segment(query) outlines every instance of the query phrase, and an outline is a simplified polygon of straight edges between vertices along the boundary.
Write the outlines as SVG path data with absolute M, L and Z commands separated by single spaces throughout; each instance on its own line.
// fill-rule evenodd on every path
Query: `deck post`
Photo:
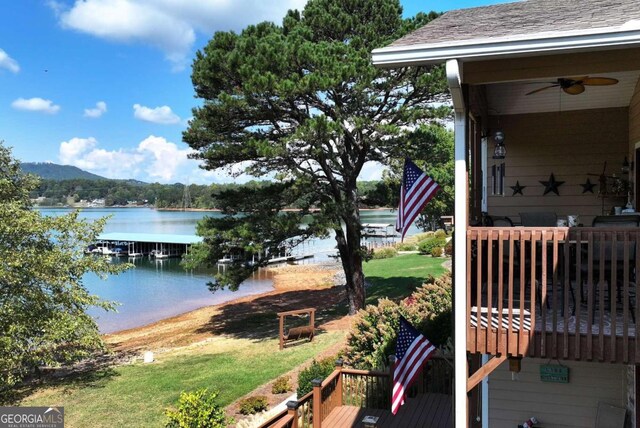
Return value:
M 284 336 L 283 338 L 284 332 L 284 317 L 281 313 L 279 316 L 279 348 L 281 351 L 284 347 Z
M 337 359 L 335 363 L 335 369 L 339 372 L 336 383 L 336 387 L 334 393 L 337 397 L 336 402 L 336 407 L 341 407 L 343 404 L 343 378 L 342 380 L 343 375 L 342 371 L 343 367 L 343 359 Z
M 321 428 L 322 420 L 322 390 L 321 392 L 322 380 L 320 379 L 315 379 L 311 381 L 313 388 L 313 407 L 312 411 L 313 419 L 313 428 Z
M 286 402 L 288 416 L 289 415 L 293 417 L 292 421 L 291 426 L 290 428 L 298 428 L 298 418 L 297 413 L 298 405 L 298 401 L 292 401 L 294 400 Z

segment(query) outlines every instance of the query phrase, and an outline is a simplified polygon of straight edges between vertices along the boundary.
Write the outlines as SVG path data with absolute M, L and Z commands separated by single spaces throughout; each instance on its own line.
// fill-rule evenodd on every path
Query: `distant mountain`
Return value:
M 88 172 L 74 166 L 66 165 L 60 165 L 52 163 L 37 163 L 25 162 L 20 164 L 22 169 L 25 173 L 30 173 L 39 176 L 44 179 L 56 180 L 86 179 L 91 180 L 107 180 L 107 178 L 94 174 Z

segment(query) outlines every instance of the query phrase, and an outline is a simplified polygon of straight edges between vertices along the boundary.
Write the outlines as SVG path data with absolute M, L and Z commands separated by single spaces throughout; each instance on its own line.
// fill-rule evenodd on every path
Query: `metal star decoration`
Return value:
M 513 191 L 513 192 L 512 196 L 515 196 L 517 194 L 523 195 L 523 194 L 522 190 L 528 186 L 521 186 L 519 183 L 519 181 L 517 181 L 515 186 L 509 186 Z
M 564 181 L 556 181 L 556 180 L 553 173 L 552 172 L 548 181 L 539 181 L 541 184 L 545 186 L 545 190 L 543 194 L 544 195 L 548 194 L 548 193 L 552 192 L 559 196 L 559 194 L 558 187 L 563 184 L 564 184 Z
M 583 188 L 583 192 L 581 193 L 591 192 L 589 193 L 594 193 L 594 188 L 595 188 L 597 184 L 595 183 L 591 183 L 589 178 L 588 177 L 586 183 L 580 184 Z

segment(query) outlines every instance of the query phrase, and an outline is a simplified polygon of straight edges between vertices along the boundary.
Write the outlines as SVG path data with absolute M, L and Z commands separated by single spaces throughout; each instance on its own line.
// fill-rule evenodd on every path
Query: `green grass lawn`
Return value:
M 266 340 L 258 341 L 217 337 L 205 344 L 158 355 L 157 362 L 150 364 L 137 363 L 98 371 L 74 380 L 67 379 L 56 385 L 45 386 L 20 402 L 24 406 L 64 406 L 66 427 L 163 427 L 165 422 L 164 409 L 175 404 L 181 391 L 197 389 L 203 387 L 220 390 L 219 403 L 224 407 L 259 386 L 285 373 L 343 339 L 344 332 L 331 332 L 318 335 L 313 342 L 278 351 L 278 340 Z
M 366 278 L 372 285 L 367 291 L 367 304 L 376 304 L 380 298 L 385 297 L 395 300 L 408 296 L 414 289 L 422 284 L 429 275 L 437 277 L 443 274 L 447 270 L 441 265 L 448 259 L 415 254 L 404 254 L 392 258 L 374 260 L 364 263 L 363 267 Z

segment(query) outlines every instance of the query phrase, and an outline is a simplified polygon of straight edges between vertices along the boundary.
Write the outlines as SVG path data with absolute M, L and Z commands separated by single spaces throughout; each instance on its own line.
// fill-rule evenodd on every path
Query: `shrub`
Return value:
M 448 241 L 444 247 L 444 251 L 446 256 L 451 257 L 453 254 L 453 239 L 452 239 Z
M 426 232 L 425 232 L 414 235 L 411 238 L 416 242 L 420 242 L 426 239 L 431 238 L 434 236 L 434 232 L 430 231 Z
M 415 251 L 417 247 L 416 246 L 415 244 L 404 242 L 396 244 L 395 248 L 399 251 Z
M 388 361 L 388 355 L 395 353 L 395 348 L 400 315 L 402 315 L 429 339 L 434 345 L 443 345 L 451 335 L 452 285 L 450 272 L 437 279 L 431 278 L 399 304 L 387 299 L 381 299 L 377 306 L 369 305 L 358 313 L 354 320 L 347 342 L 346 357 L 352 366 L 363 369 L 378 369 L 384 367 Z
M 434 236 L 438 238 L 446 238 L 447 236 L 447 235 L 446 231 L 442 229 L 437 229 L 439 230 L 435 231 Z
M 272 394 L 278 394 L 285 393 L 293 390 L 293 388 L 291 384 L 291 380 L 289 376 L 281 376 L 275 380 L 272 386 Z
M 297 395 L 300 398 L 312 390 L 313 387 L 311 382 L 315 379 L 321 379 L 323 380 L 331 374 L 335 368 L 335 358 L 329 357 L 318 361 L 314 360 L 310 366 L 304 369 L 299 373 Z
M 169 409 L 165 409 L 165 414 L 169 419 L 165 426 L 167 428 L 222 428 L 227 426 L 231 421 L 226 418 L 223 408 L 215 401 L 218 396 L 218 391 L 213 391 L 209 395 L 207 389 L 200 389 L 190 392 L 182 392 L 179 397 L 177 410 Z
M 391 247 L 385 247 L 374 250 L 372 257 L 374 259 L 383 259 L 392 258 L 396 256 L 397 255 L 397 251 L 395 248 Z
M 434 257 L 442 257 L 442 256 L 444 249 L 441 247 L 433 247 L 431 251 L 431 256 Z
M 239 410 L 241 414 L 245 415 L 254 414 L 267 409 L 268 405 L 267 398 L 264 396 L 260 395 L 258 396 L 253 396 L 243 399 L 239 403 L 240 408 Z
M 418 245 L 418 249 L 421 254 L 432 254 L 432 249 L 438 247 L 443 248 L 446 244 L 446 239 L 439 237 L 433 237 L 422 241 Z

